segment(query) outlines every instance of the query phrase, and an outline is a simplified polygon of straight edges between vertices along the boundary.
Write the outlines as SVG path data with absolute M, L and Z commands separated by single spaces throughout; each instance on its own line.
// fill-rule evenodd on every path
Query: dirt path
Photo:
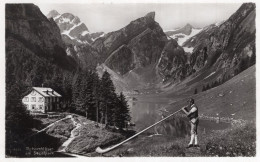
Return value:
M 63 143 L 59 150 L 59 152 L 66 152 L 66 150 L 69 144 L 78 136 L 79 136 L 79 134 L 78 130 L 81 126 L 81 124 L 76 122 L 74 118 L 72 116 L 70 117 L 73 123 L 73 124 L 75 127 L 71 132 L 71 134 L 69 138 Z
M 67 115 L 67 116 L 54 122 L 50 124 L 46 127 L 40 130 L 39 130 L 33 134 L 24 139 L 24 141 L 30 138 L 35 135 L 44 131 L 49 128 L 55 124 L 59 122 L 67 119 L 72 117 L 72 115 Z
M 72 115 L 67 115 L 67 116 L 61 119 L 56 121 L 44 128 L 36 132 L 36 134 L 42 132 L 51 127 L 55 124 L 61 121 L 72 117 Z M 34 135 L 35 135 L 35 134 L 34 133 Z

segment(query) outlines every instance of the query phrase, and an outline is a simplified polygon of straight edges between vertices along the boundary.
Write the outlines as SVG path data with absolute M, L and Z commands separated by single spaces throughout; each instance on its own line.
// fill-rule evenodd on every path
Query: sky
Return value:
M 241 5 L 241 3 L 176 3 L 172 3 L 168 4 L 164 3 L 157 4 L 153 3 L 144 3 L 142 4 L 138 3 L 118 4 L 108 3 L 104 4 L 100 3 L 77 4 L 67 3 L 54 4 L 48 3 L 35 3 L 39 7 L 43 14 L 47 15 L 51 10 L 56 10 L 61 14 L 66 13 L 70 13 L 74 15 L 79 17 L 82 22 L 87 26 L 90 32 L 98 32 L 102 31 L 107 33 L 113 31 L 118 30 L 125 26 L 134 20 L 145 15 L 150 12 L 155 11 L 155 21 L 157 21 L 164 30 L 171 30 L 177 28 L 182 27 L 188 23 L 197 28 L 201 28 L 214 23 L 220 22 L 229 18 Z

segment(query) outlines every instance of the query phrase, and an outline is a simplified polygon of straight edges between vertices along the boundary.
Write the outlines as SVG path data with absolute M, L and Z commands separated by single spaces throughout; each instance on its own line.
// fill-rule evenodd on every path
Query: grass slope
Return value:
M 256 120 L 256 88 L 255 69 L 254 65 L 223 84 L 219 86 L 203 92 L 185 98 L 173 103 L 167 107 L 167 109 L 173 111 L 187 104 L 187 100 L 191 97 L 195 99 L 195 102 L 199 109 L 199 113 L 209 116 L 217 116 L 218 113 L 220 117 L 227 117 L 237 119 L 252 120 Z
M 164 136 L 154 136 L 150 138 L 146 137 L 136 139 L 136 141 L 129 145 L 125 145 L 107 154 L 107 156 L 182 156 L 255 156 L 256 152 L 256 127 L 255 123 L 256 115 L 256 91 L 255 66 L 252 66 L 223 84 L 210 90 L 186 97 L 183 98 L 169 105 L 166 109 L 171 112 L 178 110 L 181 107 L 187 104 L 187 100 L 191 97 L 194 98 L 196 103 L 199 108 L 199 113 L 208 116 L 215 116 L 226 117 L 236 119 L 242 119 L 246 121 L 246 123 L 238 123 L 227 129 L 223 130 L 213 130 L 204 134 L 200 132 L 199 137 L 200 149 L 185 149 L 189 141 L 189 137 L 181 138 L 172 138 Z
M 99 146 L 107 146 L 119 141 L 124 138 L 123 136 L 118 133 L 112 132 L 106 129 L 101 128 L 105 126 L 98 127 L 96 126 L 96 122 L 88 120 L 84 117 L 78 116 L 76 118 L 77 122 L 81 124 L 81 127 L 79 128 L 77 137 L 69 144 L 67 151 L 71 153 L 82 154 L 86 154 L 95 151 L 95 149 Z

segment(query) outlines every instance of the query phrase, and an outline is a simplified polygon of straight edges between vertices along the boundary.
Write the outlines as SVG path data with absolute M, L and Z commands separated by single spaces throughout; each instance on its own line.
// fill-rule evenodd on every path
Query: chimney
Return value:
M 42 86 L 43 88 L 43 84 L 42 82 Z

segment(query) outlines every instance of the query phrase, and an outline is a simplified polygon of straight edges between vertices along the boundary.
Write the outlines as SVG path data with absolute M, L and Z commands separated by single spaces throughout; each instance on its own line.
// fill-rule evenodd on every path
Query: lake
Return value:
M 164 106 L 169 106 L 167 102 L 164 100 L 156 99 L 151 100 L 153 101 L 133 101 L 129 102 L 131 115 L 132 117 L 132 121 L 137 125 L 133 128 L 138 132 L 144 129 L 158 121 L 162 119 L 163 119 L 162 113 L 163 114 L 165 118 L 167 115 L 171 114 L 171 112 L 159 111 L 161 110 L 165 110 Z M 170 118 L 155 126 L 147 131 L 143 134 L 149 136 L 155 134 L 160 134 L 166 136 L 182 137 L 189 136 L 190 134 L 190 126 L 189 119 L 185 117 L 174 116 Z M 205 133 L 209 131 L 216 130 L 220 130 L 228 128 L 231 125 L 228 123 L 220 122 L 218 123 L 214 121 L 204 120 L 200 119 L 199 122 L 198 133 Z M 181 113 L 183 112 L 178 112 Z

